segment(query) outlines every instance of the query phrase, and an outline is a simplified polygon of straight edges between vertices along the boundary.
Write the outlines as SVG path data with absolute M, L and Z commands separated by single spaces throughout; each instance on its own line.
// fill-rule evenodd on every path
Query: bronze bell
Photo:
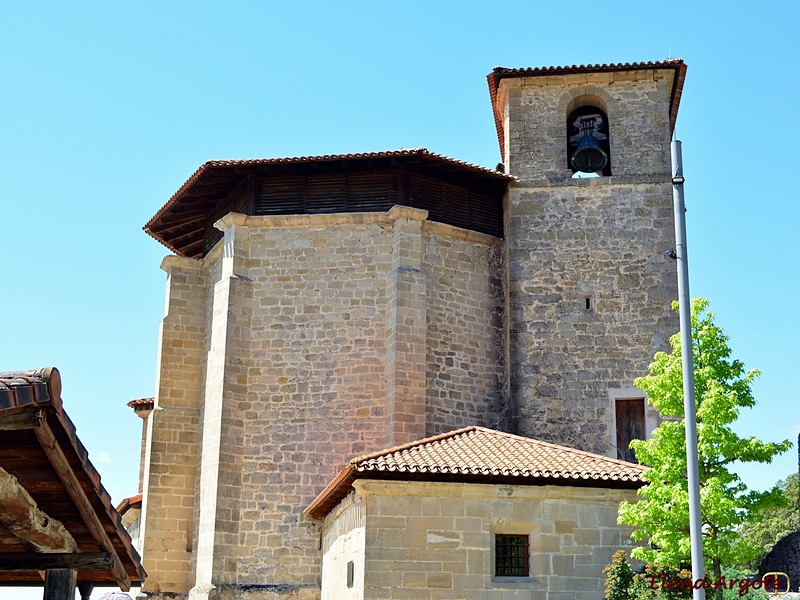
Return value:
M 592 173 L 603 170 L 607 164 L 608 160 L 607 155 L 600 145 L 597 139 L 593 135 L 589 134 L 581 138 L 575 151 L 570 158 L 571 165 L 575 170 L 586 173 Z

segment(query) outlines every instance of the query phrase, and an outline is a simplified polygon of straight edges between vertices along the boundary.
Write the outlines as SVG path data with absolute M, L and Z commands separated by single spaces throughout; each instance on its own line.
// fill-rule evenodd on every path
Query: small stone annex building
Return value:
M 659 419 L 633 384 L 678 327 L 669 303 L 678 297 L 674 263 L 663 257 L 674 245 L 669 143 L 674 129 L 686 68 L 682 60 L 660 62 L 525 69 L 496 68 L 487 77 L 502 159 L 496 170 L 475 166 L 418 148 L 365 154 L 208 162 L 199 168 L 146 225 L 146 231 L 174 252 L 161 263 L 167 274 L 167 298 L 158 354 L 158 380 L 152 410 L 144 411 L 146 438 L 138 541 L 147 575 L 143 597 L 207 599 L 458 598 L 598 599 L 603 597 L 601 569 L 628 535 L 613 519 L 620 499 L 634 497 L 642 472 L 628 449 L 629 440 L 647 436 Z

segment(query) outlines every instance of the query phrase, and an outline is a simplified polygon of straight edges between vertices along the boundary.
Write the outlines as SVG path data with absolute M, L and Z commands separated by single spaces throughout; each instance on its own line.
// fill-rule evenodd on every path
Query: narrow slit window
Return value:
M 588 296 L 585 296 L 585 303 L 584 307 L 586 311 L 588 311 L 592 310 L 592 298 L 590 295 L 586 295 Z
M 347 562 L 346 567 L 346 585 L 348 588 L 352 588 L 354 584 L 354 563 L 352 560 Z

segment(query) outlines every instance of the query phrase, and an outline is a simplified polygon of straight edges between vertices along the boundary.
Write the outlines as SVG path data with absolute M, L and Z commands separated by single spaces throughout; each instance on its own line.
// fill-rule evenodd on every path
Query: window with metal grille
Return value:
M 516 577 L 527 577 L 529 574 L 529 539 L 527 535 L 502 534 L 495 534 L 495 576 Z

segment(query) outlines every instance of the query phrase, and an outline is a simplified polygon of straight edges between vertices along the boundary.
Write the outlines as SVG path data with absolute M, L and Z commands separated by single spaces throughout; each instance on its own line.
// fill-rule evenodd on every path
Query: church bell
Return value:
M 593 135 L 589 134 L 581 138 L 575 150 L 570 159 L 571 165 L 575 170 L 586 173 L 592 173 L 603 170 L 608 162 L 608 158 L 606 152 L 601 148 L 597 139 Z

